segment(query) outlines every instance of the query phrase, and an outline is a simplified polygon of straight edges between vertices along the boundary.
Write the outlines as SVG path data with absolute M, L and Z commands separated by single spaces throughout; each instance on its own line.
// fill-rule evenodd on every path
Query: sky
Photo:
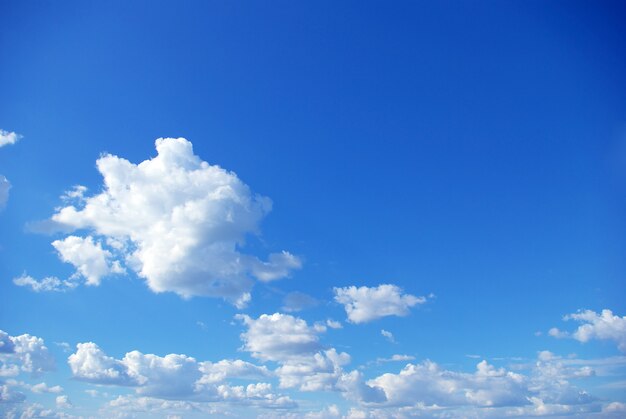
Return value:
M 0 416 L 10 418 L 438 418 L 566 417 L 617 418 L 626 416 L 626 60 L 626 6 L 620 1 L 314 1 L 109 1 L 0 1 Z

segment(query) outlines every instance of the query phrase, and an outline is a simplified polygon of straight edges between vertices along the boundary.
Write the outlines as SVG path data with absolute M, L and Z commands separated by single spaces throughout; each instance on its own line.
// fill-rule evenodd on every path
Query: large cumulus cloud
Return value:
M 270 254 L 266 261 L 241 251 L 249 234 L 258 234 L 260 220 L 271 210 L 272 204 L 269 198 L 254 194 L 235 174 L 215 165 L 211 165 L 194 155 L 191 143 L 183 138 L 164 138 L 156 140 L 157 157 L 135 164 L 121 157 L 107 154 L 97 160 L 97 167 L 104 180 L 102 192 L 85 197 L 85 187 L 77 187 L 65 197 L 69 204 L 58 209 L 52 218 L 53 223 L 67 231 L 87 231 L 87 237 L 72 236 L 55 242 L 55 247 L 64 261 L 75 265 L 77 276 L 83 276 L 89 284 L 97 285 L 103 275 L 122 272 L 125 266 L 136 272 L 154 292 L 174 292 L 184 297 L 199 296 L 222 297 L 241 307 L 250 299 L 250 291 L 254 280 L 269 281 L 288 276 L 291 270 L 300 268 L 300 259 L 285 251 Z M 80 252 L 80 259 L 74 251 L 88 246 L 91 252 Z

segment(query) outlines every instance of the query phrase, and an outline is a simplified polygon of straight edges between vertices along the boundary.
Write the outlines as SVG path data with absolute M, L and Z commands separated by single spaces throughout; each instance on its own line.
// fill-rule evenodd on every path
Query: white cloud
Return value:
M 120 361 L 108 356 L 93 342 L 78 343 L 76 352 L 69 356 L 68 362 L 74 378 L 81 380 L 98 384 L 104 384 L 134 386 L 140 384 L 128 372 L 127 366 Z
M 60 395 L 62 396 L 57 396 L 55 400 L 56 407 L 60 409 L 65 409 L 73 407 L 72 403 L 70 401 L 68 396 L 66 395 Z
M 18 286 L 29 287 L 35 292 L 63 292 L 75 288 L 78 284 L 73 280 L 61 280 L 55 277 L 46 277 L 42 280 L 38 280 L 26 274 L 13 279 L 13 283 Z
M 0 210 L 1 210 L 5 207 L 7 202 L 9 198 L 9 191 L 11 187 L 10 183 L 6 177 L 2 175 L 0 175 Z
M 162 357 L 152 354 L 144 354 L 138 351 L 130 351 L 121 359 L 116 359 L 107 355 L 94 343 L 82 343 L 77 345 L 77 351 L 69 357 L 68 362 L 74 378 L 95 384 L 133 387 L 137 395 L 142 397 L 120 399 L 117 407 L 133 405 L 139 401 L 152 403 L 157 399 L 204 402 L 213 401 L 221 401 L 239 404 L 250 404 L 268 407 L 293 407 L 294 402 L 290 399 L 272 392 L 270 383 L 251 383 L 246 386 L 232 386 L 226 382 L 231 379 L 254 379 L 272 377 L 273 373 L 263 366 L 259 366 L 240 360 L 224 360 L 217 362 L 198 362 L 194 358 L 181 354 L 169 354 Z
M 364 395 L 369 387 L 360 381 L 361 377 L 356 377 L 351 373 L 346 373 L 342 368 L 351 362 L 350 355 L 344 352 L 339 352 L 334 348 L 325 349 L 319 341 L 319 335 L 327 330 L 325 325 L 318 323 L 310 325 L 302 319 L 287 314 L 275 313 L 271 315 L 264 314 L 255 319 L 243 314 L 236 317 L 243 321 L 247 329 L 241 336 L 244 350 L 251 352 L 252 356 L 263 361 L 274 361 L 280 365 L 275 371 L 281 388 L 297 388 L 301 391 L 340 391 L 346 395 L 358 391 Z
M 381 329 L 381 335 L 385 337 L 389 342 L 394 343 L 395 343 L 395 339 L 393 334 L 387 330 Z
M 241 307 L 249 300 L 253 277 L 261 281 L 269 281 L 288 276 L 290 271 L 300 267 L 300 260 L 287 252 L 274 253 L 265 261 L 240 252 L 247 235 L 258 233 L 259 222 L 271 210 L 271 202 L 268 198 L 256 195 L 232 172 L 208 164 L 192 153 L 192 143 L 182 138 L 156 140 L 157 157 L 135 164 L 114 155 L 105 155 L 98 159 L 97 166 L 104 179 L 104 187 L 101 193 L 85 197 L 85 189 L 75 190 L 71 197 L 79 202 L 59 209 L 52 217 L 52 222 L 66 229 L 82 229 L 90 231 L 92 235 L 106 238 L 100 246 L 108 245 L 111 253 L 118 252 L 124 256 L 125 264 L 143 278 L 154 292 L 174 292 L 184 297 L 199 296 L 222 297 Z M 99 270 L 88 269 L 95 284 L 98 274 L 106 271 L 100 258 Z
M 0 129 L 0 147 L 1 147 L 14 144 L 22 138 L 23 138 L 23 136 L 14 132 L 11 132 Z
M 58 385 L 50 387 L 44 382 L 43 382 L 30 386 L 30 390 L 34 393 L 59 393 L 63 391 L 62 387 Z
M 626 316 L 622 317 L 613 314 L 612 310 L 604 309 L 600 314 L 590 310 L 581 311 L 577 313 L 566 315 L 564 320 L 573 320 L 582 323 L 570 336 L 583 343 L 593 339 L 614 341 L 617 345 L 620 351 L 626 352 Z M 554 328 L 550 330 L 550 336 L 563 337 L 568 335 Z
M 248 329 L 241 335 L 245 350 L 251 352 L 253 356 L 264 361 L 273 361 L 284 362 L 301 356 L 315 353 L 321 349 L 318 336 L 321 330 L 309 325 L 303 320 L 287 314 L 275 313 L 270 315 L 264 314 L 257 319 L 253 319 L 246 315 L 237 315 L 238 319 L 242 320 Z
M 44 373 L 55 369 L 55 364 L 54 359 L 49 352 L 43 340 L 38 337 L 25 334 L 18 336 L 10 337 L 13 344 L 13 352 L 6 354 L 2 354 L 0 359 L 7 364 L 17 365 L 21 371 L 29 373 L 34 376 L 38 376 Z
M 500 406 L 522 405 L 527 404 L 529 394 L 524 376 L 496 368 L 483 361 L 477 365 L 477 371 L 473 374 L 449 371 L 441 369 L 438 365 L 430 361 L 426 361 L 420 364 L 409 364 L 398 374 L 387 373 L 369 381 L 368 384 L 383 389 L 389 404 L 411 406 L 421 402 L 425 405 L 449 406 L 472 405 L 493 407 Z
M 408 294 L 403 294 L 401 289 L 395 285 L 389 284 L 383 284 L 376 287 L 369 287 L 363 286 L 358 288 L 354 286 L 342 288 L 334 288 L 335 298 L 337 302 L 344 305 L 349 321 L 356 324 L 369 322 L 376 319 L 387 316 L 405 316 L 409 314 L 410 308 L 418 304 L 422 304 L 426 302 L 426 297 L 418 297 Z
M 64 239 L 52 242 L 53 246 L 57 251 L 61 260 L 72 265 L 76 268 L 76 272 L 74 276 L 81 276 L 85 278 L 87 285 L 99 285 L 102 277 L 115 273 L 123 273 L 124 271 L 119 262 L 111 260 L 113 256 L 110 251 L 103 249 L 100 243 L 94 241 L 91 235 L 85 238 L 74 236 L 69 236 Z
M 240 360 L 222 360 L 215 363 L 206 361 L 201 363 L 199 368 L 203 375 L 199 382 L 200 384 L 209 383 L 215 383 L 222 382 L 227 379 L 232 378 L 258 379 L 270 377 L 273 375 L 265 366 L 258 366 L 251 363 Z
M 332 319 L 327 319 L 326 324 L 329 328 L 334 329 L 342 329 L 343 327 L 343 325 L 338 321 L 336 321 Z

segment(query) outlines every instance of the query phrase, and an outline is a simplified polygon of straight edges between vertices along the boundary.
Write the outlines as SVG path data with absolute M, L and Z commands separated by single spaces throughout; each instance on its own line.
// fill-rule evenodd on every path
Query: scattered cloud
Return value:
M 17 286 L 28 287 L 35 292 L 62 292 L 73 289 L 78 285 L 76 281 L 72 280 L 64 280 L 54 277 L 46 277 L 42 280 L 38 280 L 26 274 L 13 279 L 13 283 Z
M 73 407 L 72 403 L 70 401 L 68 396 L 66 395 L 60 395 L 62 396 L 57 396 L 55 400 L 56 407 L 60 409 L 67 409 Z
M 342 329 L 343 327 L 343 325 L 338 321 L 336 321 L 332 319 L 327 319 L 326 324 L 329 328 L 334 329 Z
M 581 324 L 573 333 L 563 332 L 556 328 L 551 328 L 548 335 L 558 338 L 570 337 L 584 343 L 594 339 L 615 341 L 620 351 L 626 352 L 626 316 L 621 317 L 612 313 L 610 309 L 604 309 L 600 314 L 590 310 L 580 311 L 577 313 L 566 315 L 563 320 L 573 320 Z
M 9 191 L 11 187 L 10 183 L 6 177 L 2 175 L 0 175 L 0 210 L 4 209 L 9 198 Z
M 392 343 L 396 343 L 394 336 L 391 332 L 387 331 L 388 330 L 381 329 L 381 335 L 385 337 L 388 341 Z
M 44 382 L 42 382 L 29 387 L 31 388 L 29 389 L 34 393 L 60 393 L 64 390 L 63 389 L 62 387 L 58 385 L 53 386 L 49 386 Z
M 237 315 L 236 318 L 242 321 L 248 330 L 241 334 L 241 338 L 244 343 L 244 349 L 252 354 L 252 356 L 264 361 L 270 361 L 285 362 L 302 356 L 311 354 L 320 350 L 319 335 L 323 330 L 310 326 L 302 319 L 287 314 L 275 313 L 270 315 L 264 314 L 255 319 L 247 315 Z
M 349 321 L 356 324 L 365 323 L 387 316 L 405 316 L 409 314 L 410 308 L 416 305 L 426 303 L 427 297 L 417 297 L 410 294 L 403 294 L 402 289 L 395 285 L 389 284 L 383 284 L 376 287 L 358 287 L 353 286 L 342 288 L 334 288 L 335 297 L 335 301 L 344 305 Z
M 0 147 L 1 147 L 14 144 L 22 138 L 23 138 L 23 136 L 14 132 L 7 131 L 0 129 Z
M 241 251 L 249 234 L 259 234 L 259 222 L 271 209 L 271 199 L 255 194 L 233 173 L 203 161 L 193 153 L 192 144 L 183 138 L 161 138 L 156 141 L 157 156 L 137 164 L 110 154 L 104 155 L 97 160 L 97 168 L 105 180 L 102 192 L 87 197 L 85 187 L 76 187 L 65 194 L 64 201 L 69 204 L 57 210 L 49 222 L 58 230 L 84 230 L 90 233 L 85 237 L 71 236 L 53 243 L 63 260 L 75 265 L 79 274 L 90 284 L 97 285 L 102 276 L 123 271 L 123 264 L 145 279 L 150 289 L 155 292 L 174 292 L 183 297 L 202 296 L 221 297 L 242 308 L 249 300 L 254 277 L 260 281 L 270 281 L 285 277 L 301 266 L 300 259 L 286 251 L 270 254 L 266 262 Z
M 282 309 L 287 312 L 298 312 L 310 308 L 317 306 L 319 304 L 318 300 L 307 294 L 298 291 L 294 291 L 287 294 L 283 299 L 283 305 Z
M 18 336 L 10 336 L 5 332 L 0 330 L 0 377 L 5 376 L 16 376 L 22 372 L 26 372 L 35 377 L 47 372 L 55 370 L 55 363 L 42 338 L 25 334 Z

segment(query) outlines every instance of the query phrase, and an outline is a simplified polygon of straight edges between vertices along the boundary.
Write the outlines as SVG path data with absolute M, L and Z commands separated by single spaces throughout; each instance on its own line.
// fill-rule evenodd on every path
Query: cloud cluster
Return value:
M 584 343 L 593 339 L 614 341 L 617 345 L 620 351 L 626 352 L 626 316 L 621 317 L 617 315 L 614 315 L 612 311 L 608 309 L 604 309 L 601 313 L 597 313 L 591 310 L 587 310 L 565 316 L 563 320 L 573 320 L 582 323 L 573 333 L 564 332 L 556 328 L 551 328 L 548 335 L 558 338 L 571 337 L 579 341 Z
M 246 386 L 232 386 L 227 381 L 233 379 L 259 379 L 271 377 L 272 373 L 265 367 L 256 365 L 240 360 L 224 360 L 214 363 L 208 361 L 202 362 L 183 354 L 169 354 L 162 357 L 152 354 L 144 354 L 136 350 L 129 352 L 121 359 L 116 359 L 107 355 L 94 342 L 78 343 L 76 351 L 68 357 L 68 364 L 75 379 L 95 384 L 122 386 L 133 388 L 138 397 L 125 397 L 114 403 L 112 407 L 130 406 L 140 402 L 158 403 L 157 399 L 197 402 L 220 401 L 264 406 L 277 405 L 293 407 L 294 403 L 287 397 L 275 394 L 270 383 L 251 383 Z
M 97 167 L 104 180 L 102 192 L 86 197 L 86 188 L 80 186 L 65 194 L 64 200 L 70 204 L 59 209 L 50 219 L 58 229 L 90 232 L 84 237 L 73 235 L 53 243 L 62 260 L 76 266 L 76 275 L 85 278 L 87 284 L 97 285 L 103 276 L 124 272 L 123 264 L 145 279 L 150 289 L 156 292 L 174 292 L 184 297 L 199 296 L 222 297 L 242 307 L 249 301 L 253 280 L 270 281 L 285 277 L 301 266 L 300 259 L 286 251 L 270 254 L 266 261 L 240 251 L 248 234 L 258 234 L 260 221 L 272 208 L 269 198 L 254 194 L 235 174 L 203 161 L 193 153 L 192 144 L 183 138 L 163 138 L 156 140 L 157 157 L 135 164 L 108 153 L 97 160 Z
M 358 371 L 346 372 L 343 367 L 351 362 L 350 354 L 339 352 L 334 348 L 326 348 L 319 342 L 319 335 L 327 331 L 327 326 L 321 323 L 310 325 L 304 320 L 287 314 L 275 313 L 270 315 L 264 314 L 255 319 L 245 315 L 237 316 L 248 329 L 241 335 L 244 350 L 250 352 L 252 356 L 263 361 L 273 361 L 279 365 L 275 372 L 281 388 L 296 388 L 302 391 L 340 391 L 348 398 L 360 400 L 379 400 L 383 394 L 379 391 L 371 388 L 363 382 L 362 377 Z
M 365 323 L 387 316 L 405 316 L 409 314 L 410 308 L 418 304 L 422 304 L 427 301 L 427 297 L 419 297 L 409 294 L 404 294 L 398 286 L 391 284 L 383 284 L 376 287 L 370 287 L 362 286 L 360 287 L 352 286 L 341 288 L 334 288 L 335 300 L 344 306 L 349 321 L 356 324 Z

